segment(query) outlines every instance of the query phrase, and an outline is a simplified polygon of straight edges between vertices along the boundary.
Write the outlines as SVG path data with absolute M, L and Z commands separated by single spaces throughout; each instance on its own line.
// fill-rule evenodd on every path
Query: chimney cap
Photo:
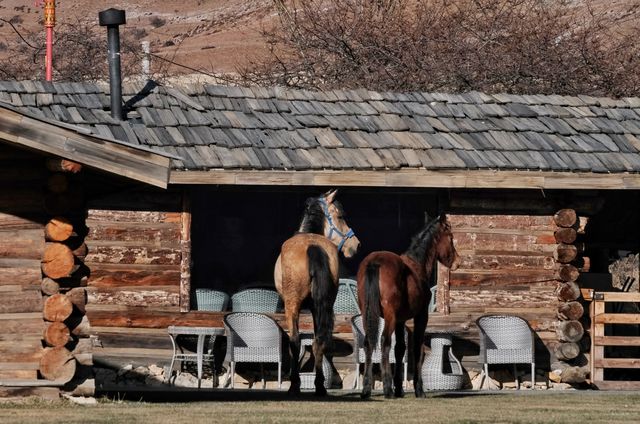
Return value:
M 109 8 L 109 9 L 99 12 L 99 22 L 100 26 L 116 26 L 121 25 L 126 23 L 125 11 L 113 8 Z

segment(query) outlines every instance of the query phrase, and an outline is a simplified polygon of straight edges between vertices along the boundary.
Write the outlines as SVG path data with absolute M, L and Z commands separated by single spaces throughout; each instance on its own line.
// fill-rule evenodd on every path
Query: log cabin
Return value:
M 0 81 L 0 291 L 0 394 L 77 389 L 86 383 L 91 393 L 94 368 L 167 364 L 171 356 L 168 325 L 221 326 L 222 313 L 196 311 L 191 302 L 195 288 L 210 287 L 231 293 L 255 285 L 273 286 L 273 266 L 282 242 L 296 230 L 305 198 L 337 186 L 349 222 L 363 244 L 359 255 L 342 263 L 342 276 L 354 276 L 360 259 L 373 250 L 404 251 L 426 212 L 448 214 L 463 264 L 455 273 L 439 266 L 433 282 L 437 287 L 437 310 L 431 315 L 428 329 L 455 331 L 455 348 L 466 367 L 477 367 L 478 333 L 474 320 L 484 314 L 516 314 L 525 317 L 535 332 L 538 369 L 559 369 L 558 381 L 585 382 L 585 365 L 590 353 L 587 289 L 612 290 L 609 264 L 630 252 L 639 252 L 640 99 L 545 95 L 406 93 L 341 90 L 317 92 L 281 88 L 207 85 L 166 86 L 152 81 L 124 84 L 122 101 L 124 117 L 112 116 L 108 84 L 94 83 L 55 83 L 39 81 Z M 349 316 L 337 316 L 335 332 L 339 351 L 333 363 L 349 366 Z M 302 328 L 312 328 L 309 316 L 303 318 Z

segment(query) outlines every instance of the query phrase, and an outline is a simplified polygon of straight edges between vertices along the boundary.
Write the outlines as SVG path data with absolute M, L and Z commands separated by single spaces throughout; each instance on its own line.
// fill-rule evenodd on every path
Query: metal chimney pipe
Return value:
M 99 25 L 107 27 L 108 45 L 108 58 L 109 66 L 111 115 L 114 119 L 123 120 L 122 82 L 121 72 L 120 47 L 119 26 L 126 23 L 125 11 L 112 8 L 99 12 Z

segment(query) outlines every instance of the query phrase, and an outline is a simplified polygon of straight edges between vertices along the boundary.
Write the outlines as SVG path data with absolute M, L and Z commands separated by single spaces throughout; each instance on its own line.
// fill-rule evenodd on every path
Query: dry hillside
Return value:
M 271 0 L 171 0 L 167 1 L 145 0 L 118 1 L 114 0 L 56 0 L 56 22 L 76 23 L 78 19 L 91 19 L 97 24 L 99 11 L 112 7 L 125 10 L 127 15 L 127 24 L 122 30 L 134 33 L 136 39 L 150 41 L 153 52 L 180 63 L 209 72 L 232 72 L 238 64 L 245 63 L 249 58 L 265 54 L 265 49 L 258 30 L 274 16 Z M 36 7 L 34 0 L 0 0 L 0 18 L 13 23 L 19 32 L 36 31 L 42 27 L 43 7 Z M 0 21 L 0 61 L 4 50 L 3 43 L 18 41 L 18 36 L 9 24 Z M 189 72 L 186 68 L 174 72 Z
M 127 1 L 106 0 L 56 0 L 56 15 L 58 23 L 74 23 L 81 19 L 94 22 L 98 31 L 104 30 L 97 26 L 98 12 L 111 7 L 125 10 L 127 14 L 127 24 L 122 30 L 128 32 L 137 41 L 150 41 L 152 52 L 175 62 L 210 73 L 233 72 L 237 66 L 267 54 L 266 46 L 259 33 L 260 28 L 274 24 L 277 20 L 273 0 L 136 0 Z M 21 43 L 18 33 L 5 21 L 11 22 L 20 33 L 42 30 L 43 7 L 34 5 L 44 0 L 0 0 L 0 68 L 3 56 L 8 54 L 7 44 Z M 633 0 L 592 0 L 598 10 L 603 8 L 613 13 L 622 9 Z M 170 70 L 171 74 L 192 73 L 188 68 L 175 67 Z M 34 50 L 24 46 L 25 55 Z M 576 0 L 577 5 L 585 0 Z

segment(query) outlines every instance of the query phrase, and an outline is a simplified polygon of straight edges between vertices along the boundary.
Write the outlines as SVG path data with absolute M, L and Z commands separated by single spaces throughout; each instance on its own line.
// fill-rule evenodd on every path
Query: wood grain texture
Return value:
M 63 294 L 55 294 L 45 299 L 43 310 L 43 318 L 47 321 L 56 322 L 63 322 L 70 316 L 73 310 L 73 305 L 69 298 Z
M 24 288 L 35 288 L 39 286 L 42 278 L 41 265 L 40 259 L 24 259 L 4 258 L 0 257 L 0 286 L 7 285 L 19 285 Z
M 3 292 L 0 296 L 0 314 L 37 312 L 42 311 L 43 305 L 42 296 L 38 287 L 33 289 L 26 289 L 14 292 Z
M 326 170 L 318 171 L 289 171 L 215 170 L 203 171 L 176 171 L 171 173 L 170 184 L 260 185 L 349 186 L 459 188 L 510 188 L 565 189 L 569 187 L 576 189 L 637 189 L 640 185 L 640 176 L 633 174 L 603 174 L 571 172 L 521 171 L 450 170 L 430 171 L 420 169 L 375 171 Z
M 62 243 L 53 243 L 47 243 L 43 254 L 42 255 L 42 272 L 47 276 L 53 279 L 56 279 L 66 277 L 70 275 L 74 269 L 75 258 L 71 249 Z
M 37 259 L 42 258 L 45 247 L 45 242 L 42 229 L 38 228 L 32 229 L 24 229 L 18 230 L 0 231 L 0 257 L 6 258 L 27 259 Z
M 94 287 L 160 286 L 179 286 L 180 282 L 180 271 L 175 265 L 140 265 L 118 264 L 112 264 L 84 262 L 91 270 L 91 276 L 87 285 Z
M 151 287 L 139 286 L 130 287 L 122 286 L 124 287 L 106 288 L 99 288 L 93 287 L 88 289 L 88 302 L 91 304 L 138 306 L 152 307 L 157 306 L 179 306 L 179 288 L 176 286 L 155 286 Z
M 180 237 L 181 256 L 180 267 L 180 284 L 179 303 L 181 312 L 186 312 L 190 310 L 191 288 L 191 251 L 192 247 L 191 238 L 192 221 L 191 206 L 191 201 L 188 192 L 184 191 L 183 195 Z
M 165 157 L 151 152 L 79 133 L 73 130 L 49 124 L 17 113 L 9 110 L 4 110 L 0 117 L 0 134 L 7 140 L 17 145 L 48 153 L 57 157 L 86 165 L 112 173 L 160 187 L 166 188 L 169 177 L 170 158 Z
M 91 247 L 85 259 L 85 262 L 120 264 L 137 264 L 160 265 L 175 265 L 179 266 L 181 259 L 181 251 L 178 249 L 146 246 L 142 243 L 134 243 L 128 246 L 105 246 L 88 239 L 87 242 Z
M 67 344 L 71 340 L 70 335 L 70 330 L 64 323 L 60 322 L 53 322 L 48 324 L 47 324 L 43 333 L 43 339 L 47 346 L 54 347 L 61 347 Z
M 53 218 L 46 224 L 45 229 L 45 238 L 49 241 L 63 242 L 69 238 L 72 234 L 74 230 L 72 223 L 68 219 L 64 217 L 59 216 Z
M 53 348 L 46 348 L 40 360 L 39 367 L 39 373 L 46 379 L 61 382 L 68 382 L 73 378 L 76 368 L 76 361 L 71 352 L 64 347 L 55 347 Z

